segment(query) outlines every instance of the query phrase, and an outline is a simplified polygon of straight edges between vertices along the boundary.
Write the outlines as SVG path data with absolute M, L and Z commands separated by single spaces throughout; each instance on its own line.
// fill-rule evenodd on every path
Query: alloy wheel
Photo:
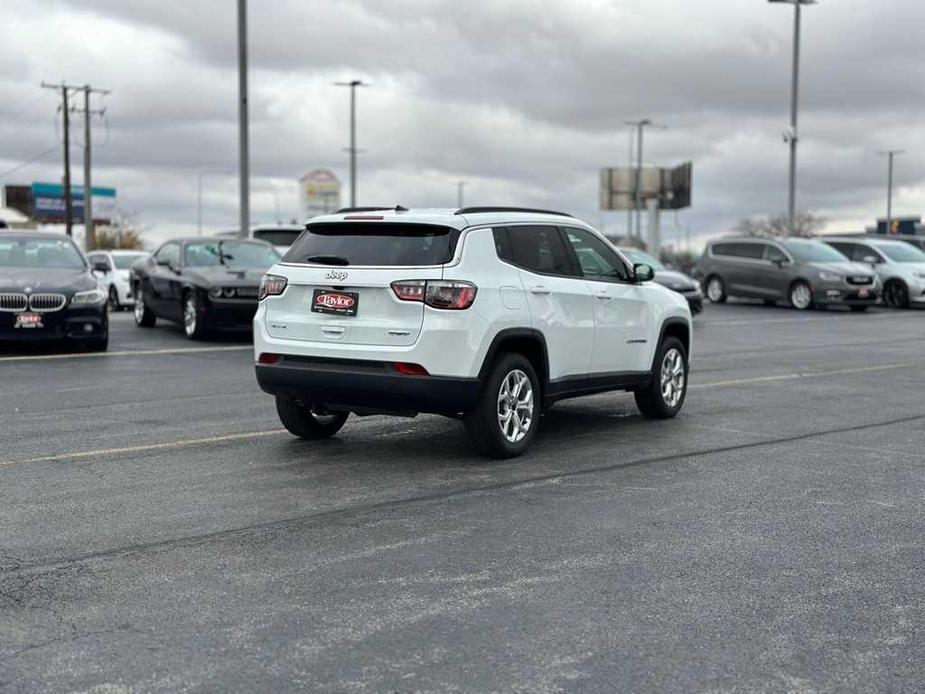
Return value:
M 660 381 L 662 397 L 667 405 L 672 408 L 678 405 L 685 391 L 686 373 L 684 358 L 678 349 L 670 349 L 663 358 L 661 366 Z
M 508 373 L 502 382 L 497 401 L 497 412 L 498 422 L 503 436 L 510 443 L 518 443 L 526 436 L 532 426 L 534 415 L 534 394 L 531 381 L 525 372 L 519 369 L 514 369 Z
M 197 327 L 197 323 L 198 319 L 196 303 L 194 297 L 191 295 L 186 298 L 184 305 L 184 310 L 183 314 L 185 334 L 189 337 L 195 334 Z
M 718 303 L 721 301 L 723 294 L 723 288 L 722 281 L 715 277 L 708 282 L 707 289 L 707 295 L 710 301 L 714 303 Z
M 803 283 L 796 284 L 791 291 L 791 302 L 794 307 L 800 310 L 808 308 L 812 301 L 812 296 L 811 291 L 807 285 Z
M 138 290 L 135 294 L 133 312 L 136 323 L 141 323 L 144 317 L 145 308 L 142 291 Z

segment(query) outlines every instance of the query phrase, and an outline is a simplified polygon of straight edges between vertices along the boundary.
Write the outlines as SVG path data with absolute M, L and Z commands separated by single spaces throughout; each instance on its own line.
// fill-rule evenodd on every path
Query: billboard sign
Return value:
M 31 187 L 32 201 L 32 217 L 38 222 L 60 222 L 65 221 L 65 208 L 64 189 L 63 185 L 53 183 L 33 182 Z M 108 223 L 111 219 L 115 209 L 116 189 L 112 188 L 93 187 L 91 191 L 92 197 L 92 209 L 95 222 Z M 72 222 L 79 224 L 83 222 L 84 216 L 84 192 L 83 187 L 71 186 L 72 208 Z
M 668 210 L 682 209 L 690 206 L 692 201 L 692 164 L 687 162 L 673 169 L 645 167 L 639 171 L 639 193 L 640 209 L 646 209 L 647 201 L 654 198 L 659 200 L 659 209 Z M 605 210 L 636 210 L 636 191 L 637 169 L 633 167 L 603 168 L 600 174 L 600 209 Z
M 318 169 L 309 172 L 300 178 L 300 195 L 303 211 L 307 218 L 333 212 L 340 208 L 341 183 L 333 173 L 325 169 Z

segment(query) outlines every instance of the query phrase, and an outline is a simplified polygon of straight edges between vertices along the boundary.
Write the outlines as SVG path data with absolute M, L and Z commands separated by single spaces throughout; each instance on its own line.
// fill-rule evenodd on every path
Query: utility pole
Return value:
M 69 90 L 76 89 L 63 82 L 59 84 L 48 84 L 42 81 L 41 88 L 60 90 L 62 101 L 61 109 L 63 121 L 63 147 L 64 159 L 63 188 L 65 207 L 65 226 L 67 235 L 72 236 L 72 204 L 70 170 L 69 106 L 68 102 Z
M 791 97 L 791 116 L 790 129 L 784 136 L 785 142 L 789 144 L 790 153 L 788 204 L 788 225 L 787 234 L 791 236 L 795 235 L 796 200 L 797 160 L 797 151 L 799 139 L 798 122 L 799 108 L 800 47 L 801 39 L 801 23 L 802 5 L 808 5 L 817 4 L 817 0 L 767 0 L 772 3 L 794 4 L 794 22 Z
M 649 127 L 656 128 L 662 130 L 666 130 L 667 126 L 657 124 L 649 119 L 642 119 L 637 121 L 626 121 L 625 124 L 633 126 L 637 129 L 637 164 L 635 173 L 634 196 L 635 222 L 635 235 L 641 239 L 641 228 L 642 230 L 641 220 L 642 204 L 641 189 L 643 162 L 644 128 Z
M 247 57 L 247 23 L 246 8 L 247 0 L 238 0 L 237 5 L 238 54 L 239 102 L 239 176 L 240 183 L 239 200 L 239 234 L 241 238 L 247 238 L 249 234 L 249 137 L 248 112 Z
M 457 209 L 462 209 L 464 206 L 464 189 L 467 184 L 467 181 L 459 181 L 457 184 Z
M 889 150 L 878 153 L 888 158 L 888 178 L 887 201 L 887 212 L 885 234 L 888 235 L 892 233 L 892 202 L 893 184 L 894 162 L 895 156 L 905 154 L 905 150 Z
M 356 159 L 358 151 L 356 145 L 356 87 L 370 86 L 357 78 L 348 82 L 335 82 L 335 86 L 350 87 L 350 144 L 348 151 L 350 155 L 350 182 L 351 187 L 350 200 L 350 207 L 357 207 L 357 182 Z
M 631 126 L 629 133 L 628 156 L 628 169 L 633 168 L 634 144 L 634 130 Z M 627 238 L 633 238 L 633 221 L 634 217 L 632 207 L 627 207 Z
M 101 115 L 105 114 L 105 109 L 94 110 L 90 109 L 90 97 L 92 93 L 106 95 L 110 91 L 101 89 L 95 89 L 85 84 L 82 88 L 84 95 L 84 196 L 84 210 L 85 244 L 88 251 L 96 248 L 95 231 L 92 213 L 92 194 L 91 161 L 92 152 L 91 145 L 91 118 L 93 114 Z

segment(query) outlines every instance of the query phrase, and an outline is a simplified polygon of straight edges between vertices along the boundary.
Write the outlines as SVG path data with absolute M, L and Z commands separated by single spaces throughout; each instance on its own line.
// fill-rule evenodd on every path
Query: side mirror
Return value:
M 790 261 L 785 258 L 781 258 L 773 261 L 776 266 L 780 268 L 784 268 L 790 265 Z
M 878 264 L 878 259 L 874 256 L 868 255 L 863 257 L 862 262 L 867 264 L 874 265 Z
M 109 272 L 109 267 L 107 263 L 103 261 L 95 261 L 92 265 L 92 271 L 101 273 L 104 275 Z
M 655 277 L 655 273 L 652 267 L 646 264 L 640 264 L 638 263 L 633 265 L 634 278 L 636 282 L 645 282 L 650 281 Z

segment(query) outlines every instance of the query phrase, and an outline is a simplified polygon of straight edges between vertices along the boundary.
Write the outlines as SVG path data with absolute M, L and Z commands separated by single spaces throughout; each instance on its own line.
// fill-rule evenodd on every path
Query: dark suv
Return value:
M 799 310 L 809 309 L 815 305 L 847 305 L 854 311 L 864 311 L 879 300 L 880 289 L 876 276 L 869 267 L 851 261 L 837 250 L 820 241 L 800 238 L 782 239 L 729 238 L 710 242 L 695 268 L 695 276 L 702 282 L 708 299 L 714 303 L 722 303 L 729 297 L 758 298 L 769 304 L 784 302 Z

